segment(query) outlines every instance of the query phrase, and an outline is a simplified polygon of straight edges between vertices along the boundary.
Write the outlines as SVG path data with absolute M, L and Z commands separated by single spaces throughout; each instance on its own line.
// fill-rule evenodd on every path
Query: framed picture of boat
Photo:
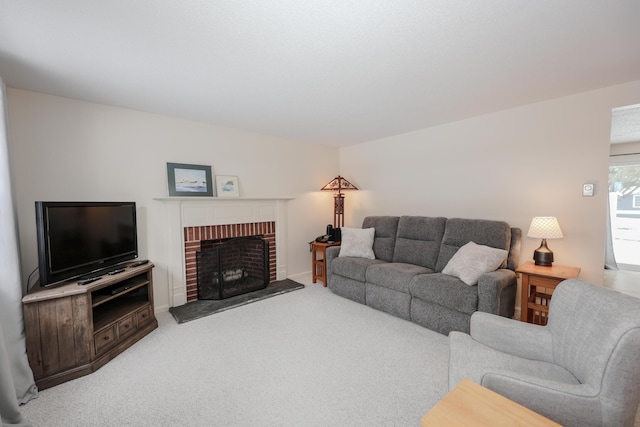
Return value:
M 213 186 L 211 166 L 174 163 L 167 163 L 167 174 L 168 180 L 169 196 L 190 197 L 213 197 Z

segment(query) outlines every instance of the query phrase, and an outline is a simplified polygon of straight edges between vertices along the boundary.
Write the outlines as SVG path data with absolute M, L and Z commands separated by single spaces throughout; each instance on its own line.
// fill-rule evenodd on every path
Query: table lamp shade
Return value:
M 555 217 L 533 217 L 527 236 L 535 238 L 543 238 L 548 239 L 563 238 L 563 235 L 561 229 L 557 220 Z

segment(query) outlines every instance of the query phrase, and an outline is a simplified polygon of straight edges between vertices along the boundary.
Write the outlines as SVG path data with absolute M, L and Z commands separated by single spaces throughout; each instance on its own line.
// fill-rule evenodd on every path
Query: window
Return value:
M 640 268 L 640 155 L 635 154 L 631 155 L 618 155 L 610 157 L 609 178 L 609 198 L 611 222 L 611 232 L 614 256 L 620 268 L 636 270 Z

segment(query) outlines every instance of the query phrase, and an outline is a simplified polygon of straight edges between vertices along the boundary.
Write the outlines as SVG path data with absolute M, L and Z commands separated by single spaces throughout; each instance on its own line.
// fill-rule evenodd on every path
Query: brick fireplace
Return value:
M 175 307 L 197 298 L 197 286 L 194 280 L 195 252 L 200 240 L 223 238 L 250 235 L 262 235 L 270 243 L 270 280 L 284 280 L 287 276 L 286 203 L 291 198 L 229 198 L 207 197 L 165 197 L 153 199 L 161 202 L 165 205 L 166 243 L 166 266 L 169 291 L 169 307 Z M 160 260 L 154 260 L 158 265 Z
M 276 281 L 276 235 L 275 231 L 276 227 L 275 221 L 265 221 L 267 222 L 235 224 L 214 225 L 191 227 L 184 227 L 184 233 L 185 265 L 187 302 L 198 299 L 197 284 L 196 253 L 201 250 L 201 242 L 206 241 L 239 237 L 259 236 L 269 243 L 269 260 L 270 282 Z

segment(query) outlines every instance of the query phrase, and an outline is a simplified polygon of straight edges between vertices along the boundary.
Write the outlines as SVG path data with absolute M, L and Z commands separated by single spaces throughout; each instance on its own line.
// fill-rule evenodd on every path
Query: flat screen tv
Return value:
M 136 210 L 136 202 L 49 202 L 35 201 L 38 253 L 39 280 L 41 286 L 50 286 L 60 282 L 95 274 L 128 260 L 134 259 L 138 256 Z

